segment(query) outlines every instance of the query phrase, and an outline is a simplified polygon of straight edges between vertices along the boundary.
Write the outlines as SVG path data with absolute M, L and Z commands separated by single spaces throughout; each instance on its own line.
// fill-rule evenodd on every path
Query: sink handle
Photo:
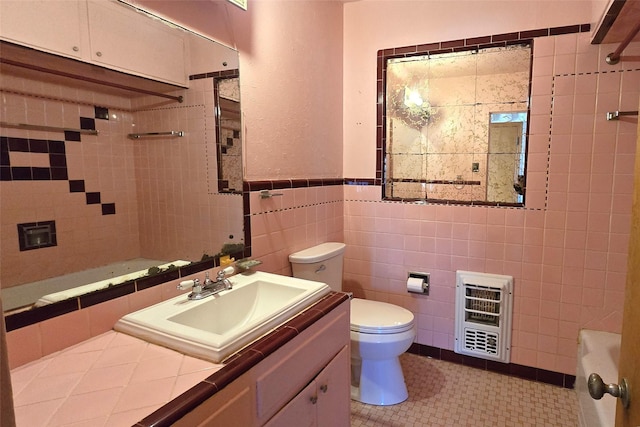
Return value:
M 193 280 L 188 280 L 180 282 L 177 286 L 178 291 L 179 290 L 187 290 L 193 288 L 194 288 L 195 291 L 200 285 L 199 279 L 191 279 Z

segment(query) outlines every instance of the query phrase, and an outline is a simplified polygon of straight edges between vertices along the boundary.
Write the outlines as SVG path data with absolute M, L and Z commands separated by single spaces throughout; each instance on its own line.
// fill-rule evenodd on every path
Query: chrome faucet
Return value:
M 188 296 L 188 300 L 198 300 L 217 294 L 222 291 L 232 289 L 232 283 L 226 276 L 234 272 L 234 267 L 227 267 L 227 268 L 219 270 L 215 281 L 211 280 L 207 271 L 205 274 L 204 284 L 200 283 L 198 278 L 181 282 L 177 285 L 177 289 L 183 290 L 191 287 L 192 291 Z

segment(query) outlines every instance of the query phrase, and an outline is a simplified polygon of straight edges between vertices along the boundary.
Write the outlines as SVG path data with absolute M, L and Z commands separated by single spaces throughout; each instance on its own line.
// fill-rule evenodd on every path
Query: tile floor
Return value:
M 94 427 L 103 426 L 115 427 L 132 425 L 216 371 L 223 366 L 191 357 L 114 331 L 111 331 L 69 348 L 12 370 L 11 374 L 17 427 L 54 426 Z
M 423 427 L 427 426 L 460 427 L 464 426 L 483 427 L 576 427 L 578 422 L 577 398 L 573 390 L 517 378 L 443 361 L 407 353 L 400 357 L 410 398 L 401 404 L 389 406 L 373 406 L 351 401 L 351 427 L 378 427 Z

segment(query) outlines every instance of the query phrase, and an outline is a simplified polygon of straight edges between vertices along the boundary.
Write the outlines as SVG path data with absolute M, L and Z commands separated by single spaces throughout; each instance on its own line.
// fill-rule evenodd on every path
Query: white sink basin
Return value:
M 114 329 L 184 353 L 217 363 L 283 323 L 320 299 L 330 291 L 329 287 L 324 283 L 261 272 L 252 272 L 229 277 L 234 288 L 197 301 L 188 300 L 185 294 L 127 315 L 122 318 L 115 324 Z

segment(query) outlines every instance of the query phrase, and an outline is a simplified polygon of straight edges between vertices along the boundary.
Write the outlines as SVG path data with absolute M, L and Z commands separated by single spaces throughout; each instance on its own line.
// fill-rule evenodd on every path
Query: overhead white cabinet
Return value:
M 111 2 L 99 1 L 88 1 L 88 10 L 89 32 L 91 50 L 90 61 L 111 68 L 180 85 L 185 87 L 188 78 L 185 63 L 184 35 L 182 31 L 171 27 L 160 21 Z
M 88 38 L 86 27 L 86 6 L 84 2 L 76 1 L 49 1 L 35 0 L 31 1 L 17 0 L 1 0 L 0 5 L 0 37 L 4 40 L 44 51 L 78 59 L 88 54 L 87 46 Z
M 188 87 L 188 76 L 185 54 L 185 32 L 118 2 L 105 0 L 29 1 L 0 0 L 0 39 L 112 69 L 184 87 Z

